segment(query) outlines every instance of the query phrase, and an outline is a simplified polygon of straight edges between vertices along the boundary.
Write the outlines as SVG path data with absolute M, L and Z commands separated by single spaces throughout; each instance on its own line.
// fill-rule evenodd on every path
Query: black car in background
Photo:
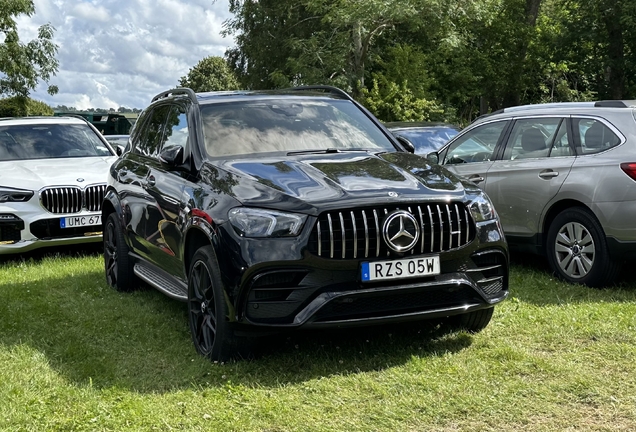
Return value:
M 348 326 L 448 317 L 454 324 L 470 331 L 481 331 L 490 321 L 494 306 L 508 296 L 508 251 L 496 213 L 486 195 L 471 183 L 454 176 L 438 165 L 430 165 L 425 158 L 405 152 L 392 135 L 367 111 L 343 91 L 330 87 L 314 86 L 275 92 L 228 92 L 196 94 L 190 89 L 174 89 L 156 96 L 137 122 L 125 152 L 111 167 L 103 211 L 105 272 L 108 283 L 119 291 L 131 291 L 141 279 L 170 297 L 187 302 L 190 328 L 197 351 L 213 360 L 223 360 L 238 354 L 248 330 Z
M 384 125 L 397 137 L 408 141 L 413 146 L 415 154 L 425 155 L 438 150 L 451 139 L 457 135 L 461 129 L 457 126 L 445 123 L 423 122 L 389 122 Z

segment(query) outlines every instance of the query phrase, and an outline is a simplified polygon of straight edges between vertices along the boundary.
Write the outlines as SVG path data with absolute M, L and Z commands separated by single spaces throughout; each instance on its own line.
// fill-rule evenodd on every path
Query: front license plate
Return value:
M 101 225 L 101 215 L 87 215 L 83 216 L 76 216 L 70 217 L 60 218 L 60 228 L 70 228 L 86 226 Z
M 438 256 L 426 256 L 428 257 L 413 258 L 387 261 L 365 262 L 362 263 L 362 281 L 371 281 L 397 279 L 418 277 L 436 275 L 440 273 L 440 261 Z

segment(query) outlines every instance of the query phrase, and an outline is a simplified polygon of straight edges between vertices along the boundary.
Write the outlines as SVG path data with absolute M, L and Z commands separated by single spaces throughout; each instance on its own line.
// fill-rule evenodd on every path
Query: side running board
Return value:
M 170 297 L 182 301 L 187 301 L 187 287 L 184 285 L 176 283 L 171 279 L 148 267 L 142 264 L 134 264 L 134 273 L 139 278 L 161 292 Z

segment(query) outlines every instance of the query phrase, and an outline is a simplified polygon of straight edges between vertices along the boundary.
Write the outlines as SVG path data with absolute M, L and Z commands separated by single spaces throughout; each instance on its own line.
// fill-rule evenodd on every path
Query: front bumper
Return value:
M 387 322 L 397 322 L 454 315 L 491 307 L 508 297 L 508 279 L 509 263 L 507 246 L 498 222 L 494 220 L 478 224 L 476 237 L 472 242 L 458 249 L 439 253 L 441 274 L 434 276 L 376 282 L 362 282 L 361 277 L 361 262 L 399 258 L 382 256 L 371 259 L 347 259 L 339 260 L 319 257 L 298 246 L 302 239 L 251 240 L 243 239 L 236 243 L 235 254 L 221 257 L 224 279 L 232 304 L 237 322 L 259 326 L 284 328 L 303 327 L 353 326 Z M 408 257 L 419 257 L 415 254 Z
M 102 225 L 93 225 L 74 228 L 61 228 L 60 219 L 66 217 L 86 217 L 100 213 L 84 211 L 79 213 L 67 214 L 52 214 L 40 207 L 38 200 L 34 198 L 27 202 L 15 203 L 7 203 L 0 205 L 0 255 L 26 252 L 40 248 L 45 247 L 98 242 L 102 240 Z

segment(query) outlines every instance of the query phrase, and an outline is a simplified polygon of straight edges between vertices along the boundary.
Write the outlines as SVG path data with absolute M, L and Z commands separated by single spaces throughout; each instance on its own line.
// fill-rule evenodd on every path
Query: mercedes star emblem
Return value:
M 420 234 L 420 228 L 415 217 L 409 212 L 402 210 L 397 210 L 388 214 L 383 225 L 383 235 L 386 245 L 392 250 L 400 253 L 409 251 L 417 244 Z

